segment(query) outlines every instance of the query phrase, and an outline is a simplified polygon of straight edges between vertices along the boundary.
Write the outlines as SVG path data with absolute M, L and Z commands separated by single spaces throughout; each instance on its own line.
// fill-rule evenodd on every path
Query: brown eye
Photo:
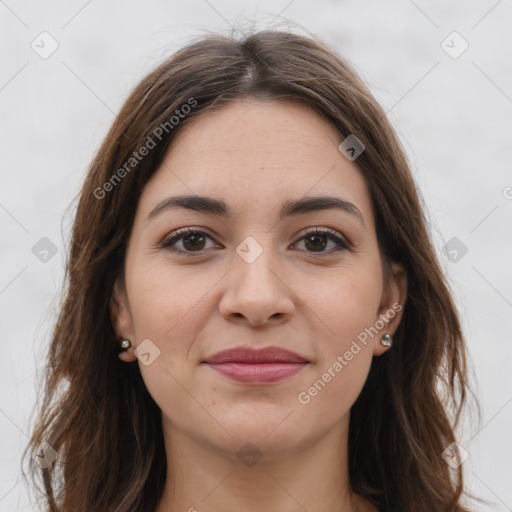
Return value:
M 200 250 L 204 248 L 205 241 L 205 237 L 201 234 L 190 234 L 182 237 L 182 242 L 185 249 L 194 251 L 196 250 Z
M 342 250 L 350 250 L 349 244 L 343 239 L 339 237 L 337 232 L 329 228 L 323 229 L 314 228 L 309 230 L 306 235 L 299 239 L 299 241 L 304 240 L 304 244 L 308 252 L 323 254 L 330 254 Z M 330 240 L 334 243 L 334 248 L 325 252 L 325 250 Z
M 199 253 L 205 249 L 206 240 L 212 237 L 201 231 L 190 228 L 184 228 L 179 230 L 178 230 L 168 238 L 164 240 L 160 246 L 162 248 L 166 248 L 170 250 L 174 250 L 179 253 Z M 173 246 L 180 242 L 183 248 Z
M 324 235 L 308 235 L 305 239 L 305 246 L 309 249 L 316 251 L 322 251 L 327 244 L 327 237 Z
M 304 241 L 304 245 L 308 253 L 322 256 L 327 255 L 344 250 L 352 250 L 350 246 L 336 231 L 329 228 L 317 229 L 319 228 L 310 228 L 307 233 L 296 242 Z M 207 239 L 214 240 L 205 232 L 188 227 L 177 230 L 161 243 L 160 247 L 185 255 L 193 256 L 202 254 L 206 248 Z M 325 250 L 328 246 L 330 241 L 335 245 L 329 250 Z M 176 245 L 181 243 L 181 247 Z

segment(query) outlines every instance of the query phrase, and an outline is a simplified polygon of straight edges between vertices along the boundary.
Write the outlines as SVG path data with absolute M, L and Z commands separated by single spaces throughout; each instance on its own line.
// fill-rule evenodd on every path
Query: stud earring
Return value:
M 120 345 L 123 350 L 126 350 L 131 347 L 131 342 L 128 340 L 126 339 L 122 341 Z
M 390 347 L 392 344 L 392 339 L 390 335 L 386 333 L 387 334 L 384 334 L 381 340 L 381 344 L 387 347 Z

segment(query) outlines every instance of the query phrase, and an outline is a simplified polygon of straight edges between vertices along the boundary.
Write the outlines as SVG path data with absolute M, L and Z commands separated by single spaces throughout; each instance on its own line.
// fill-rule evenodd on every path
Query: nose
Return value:
M 234 267 L 225 282 L 225 290 L 220 301 L 219 309 L 222 316 L 232 322 L 236 321 L 245 322 L 255 327 L 264 325 L 272 318 L 278 323 L 287 321 L 294 312 L 294 294 L 283 272 L 276 264 L 275 260 L 271 260 L 267 255 L 271 250 L 264 250 L 262 254 L 254 261 L 250 263 L 237 255 L 234 262 Z

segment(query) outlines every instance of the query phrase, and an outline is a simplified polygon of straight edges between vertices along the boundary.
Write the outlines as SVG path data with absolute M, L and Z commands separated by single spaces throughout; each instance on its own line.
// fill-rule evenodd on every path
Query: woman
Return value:
M 277 31 L 261 31 L 241 40 L 215 35 L 203 37 L 179 51 L 140 82 L 125 103 L 91 165 L 80 195 L 67 270 L 67 288 L 50 349 L 44 398 L 29 447 L 32 477 L 41 475 L 44 486 L 42 502 L 51 511 L 299 511 L 465 511 L 462 465 L 454 431 L 467 395 L 466 351 L 458 314 L 429 237 L 419 196 L 402 148 L 381 107 L 347 63 L 323 43 L 299 35 Z

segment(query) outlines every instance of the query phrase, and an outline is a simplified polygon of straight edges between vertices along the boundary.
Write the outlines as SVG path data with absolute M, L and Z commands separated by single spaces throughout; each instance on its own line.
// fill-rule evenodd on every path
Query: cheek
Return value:
M 329 340 L 328 345 L 322 349 L 330 353 L 336 349 L 341 349 L 362 331 L 374 323 L 380 301 L 381 289 L 380 275 L 372 265 L 352 265 L 343 268 L 336 272 L 330 272 L 329 276 L 322 278 L 316 276 L 315 280 L 303 280 L 301 285 L 297 281 L 297 292 L 318 320 L 318 328 L 325 334 L 324 339 Z
M 202 273 L 202 279 L 198 279 L 196 270 L 192 267 L 162 264 L 161 261 L 157 264 L 137 267 L 137 272 L 133 272 L 129 281 L 132 311 L 137 337 L 153 337 L 163 343 L 168 337 L 182 339 L 186 329 L 197 325 L 197 319 L 190 321 L 195 311 L 201 311 L 200 303 L 207 290 L 214 286 L 216 280 L 206 273 Z
M 379 273 L 375 271 L 375 266 L 362 266 L 346 268 L 338 273 L 338 277 L 323 281 L 321 285 L 309 288 L 315 292 L 310 295 L 308 305 L 322 322 L 317 322 L 318 328 L 317 340 L 318 346 L 317 376 L 320 381 L 315 389 L 311 389 L 311 399 L 317 394 L 322 396 L 311 409 L 325 407 L 326 403 L 337 404 L 337 411 L 349 409 L 358 396 L 367 377 L 373 355 L 373 337 L 367 333 L 375 323 L 380 297 L 381 285 Z
M 128 282 L 131 306 L 137 342 L 147 339 L 151 339 L 160 350 L 159 356 L 148 366 L 138 361 L 141 374 L 148 391 L 162 411 L 172 415 L 175 410 L 189 410 L 195 403 L 183 389 L 189 387 L 190 376 L 198 363 L 189 356 L 191 347 L 202 324 L 207 321 L 207 315 L 202 318 L 198 318 L 202 311 L 201 298 L 212 285 L 208 283 L 209 278 L 201 285 L 191 269 L 163 264 L 139 265 Z
M 350 410 L 360 393 L 368 376 L 373 356 L 372 337 L 367 335 L 365 330 L 374 325 L 380 297 L 380 276 L 371 267 L 361 268 L 352 268 L 346 272 L 340 272 L 337 279 L 332 279 L 315 288 L 309 288 L 315 292 L 309 295 L 311 299 L 307 304 L 322 321 L 318 323 L 317 345 L 319 349 L 314 378 L 304 383 L 297 398 L 298 406 L 319 429 L 325 424 L 331 425 Z

